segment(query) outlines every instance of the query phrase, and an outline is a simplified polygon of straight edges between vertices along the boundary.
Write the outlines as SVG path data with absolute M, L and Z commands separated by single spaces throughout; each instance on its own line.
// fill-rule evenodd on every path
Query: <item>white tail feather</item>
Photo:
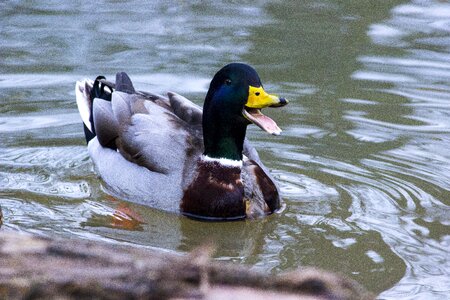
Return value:
M 76 97 L 76 101 L 81 118 L 86 127 L 93 133 L 93 130 L 90 121 L 89 121 L 91 113 L 90 105 L 91 105 L 90 97 L 87 86 L 88 87 L 92 88 L 94 81 L 89 79 L 85 79 L 78 82 L 77 80 L 75 89 Z

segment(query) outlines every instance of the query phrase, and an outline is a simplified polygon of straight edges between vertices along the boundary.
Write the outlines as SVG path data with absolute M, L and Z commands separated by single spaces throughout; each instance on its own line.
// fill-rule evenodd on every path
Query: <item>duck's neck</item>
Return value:
M 219 89 L 215 86 L 211 86 L 207 94 L 203 108 L 203 115 L 202 120 L 205 155 L 212 158 L 222 158 L 241 161 L 244 141 L 247 127 L 249 123 L 242 115 L 242 99 L 248 98 L 248 92 L 245 91 L 241 93 L 235 91 L 231 92 L 224 88 Z
M 205 123 L 203 130 L 205 152 L 204 150 L 204 155 L 211 158 L 220 159 L 222 158 L 237 161 L 241 161 L 244 141 L 246 132 L 246 125 L 242 124 L 221 124 L 208 122 L 209 124 L 205 126 Z

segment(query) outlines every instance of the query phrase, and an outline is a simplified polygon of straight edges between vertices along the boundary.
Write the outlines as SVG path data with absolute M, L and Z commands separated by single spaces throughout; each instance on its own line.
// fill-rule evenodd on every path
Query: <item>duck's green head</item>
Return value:
M 261 109 L 267 107 L 278 107 L 286 105 L 289 102 L 283 98 L 268 94 L 264 89 L 260 79 L 257 73 L 251 66 L 240 63 L 233 63 L 227 65 L 217 72 L 211 82 L 205 101 L 203 109 L 203 130 L 205 150 L 205 155 L 215 158 L 225 158 L 235 160 L 242 160 L 242 155 L 243 143 L 245 138 L 246 128 L 249 124 L 253 123 L 270 134 L 279 135 L 282 131 L 273 120 L 261 113 Z

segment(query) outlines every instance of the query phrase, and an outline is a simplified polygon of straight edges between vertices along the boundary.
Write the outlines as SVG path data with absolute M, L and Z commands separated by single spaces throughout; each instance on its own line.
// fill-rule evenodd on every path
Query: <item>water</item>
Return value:
M 62 4 L 58 1 L 10 1 L 0 4 L 0 201 L 5 218 L 3 228 L 47 236 L 79 238 L 156 248 L 183 253 L 209 240 L 217 244 L 216 260 L 240 263 L 275 274 L 308 265 L 340 272 L 358 281 L 384 299 L 447 299 L 450 291 L 450 200 L 450 2 L 440 1 L 267 1 L 194 2 L 136 1 L 124 4 L 119 1 L 73 2 Z M 178 91 L 201 105 L 211 76 L 222 66 L 233 61 L 245 61 L 257 69 L 268 91 L 291 99 L 290 105 L 282 109 L 265 111 L 284 129 L 282 137 L 271 137 L 254 126 L 247 133 L 281 186 L 286 207 L 281 213 L 256 222 L 202 223 L 113 199 L 104 192 L 87 153 L 80 120 L 75 104 L 74 81 L 103 74 L 109 77 L 121 70 L 127 71 L 140 89 L 162 93 L 168 90 Z

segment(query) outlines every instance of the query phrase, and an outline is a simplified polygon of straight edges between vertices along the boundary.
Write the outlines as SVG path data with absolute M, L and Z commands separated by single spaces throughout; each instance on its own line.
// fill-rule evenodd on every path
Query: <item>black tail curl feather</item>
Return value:
M 113 87 L 112 87 L 108 84 L 107 83 L 106 78 L 103 76 L 97 76 L 97 77 L 94 82 L 93 87 L 90 92 L 90 97 L 92 100 L 96 98 L 100 98 L 109 101 L 111 101 L 111 96 L 113 91 Z M 105 87 L 106 87 L 110 90 L 109 93 L 105 92 Z

